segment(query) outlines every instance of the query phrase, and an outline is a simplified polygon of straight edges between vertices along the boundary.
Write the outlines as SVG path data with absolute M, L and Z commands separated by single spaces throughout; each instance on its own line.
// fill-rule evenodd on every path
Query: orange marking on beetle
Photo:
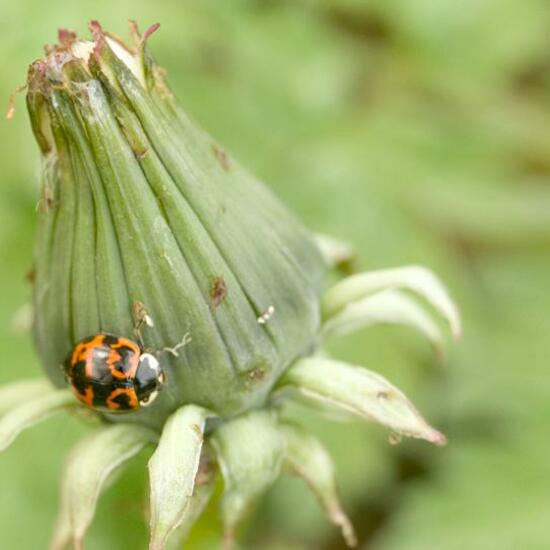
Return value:
M 138 345 L 136 343 L 129 339 L 121 337 L 119 337 L 117 343 L 109 345 L 112 349 L 118 349 L 123 347 L 127 347 L 131 349 L 136 353 L 140 354 L 140 349 Z
M 103 335 L 98 335 L 91 340 L 86 342 L 82 342 L 77 345 L 74 350 L 71 359 L 71 364 L 74 365 L 80 361 L 87 361 L 89 355 L 93 348 L 103 343 Z
M 97 346 L 101 346 L 103 341 L 101 336 L 96 336 L 89 342 L 81 344 L 77 347 L 82 347 L 78 361 L 85 361 L 85 370 L 86 374 L 89 378 L 93 378 L 93 369 L 94 365 L 93 358 L 93 351 Z
M 111 372 L 115 378 L 122 379 L 131 379 L 135 378 L 138 366 L 139 366 L 139 357 L 141 354 L 141 350 L 136 343 L 128 339 L 120 337 L 117 343 L 109 346 L 111 350 L 107 359 L 107 365 L 111 368 Z M 117 362 L 123 359 L 122 357 L 116 350 L 124 347 L 128 348 L 132 350 L 131 367 L 127 373 L 123 373 L 115 368 Z
M 106 360 L 107 365 L 113 370 L 113 368 L 122 358 L 121 354 L 111 347 L 109 350 Z M 121 374 L 120 371 L 119 374 Z M 123 377 L 125 377 L 124 374 Z
M 88 387 L 85 388 L 85 393 L 81 394 L 77 389 L 73 387 L 73 392 L 77 398 L 79 400 L 83 403 L 89 407 L 93 407 L 94 392 L 92 388 L 88 386 Z
M 128 396 L 129 400 L 129 409 L 137 409 L 139 405 L 138 401 L 137 396 L 133 388 L 117 388 L 110 394 L 106 401 L 107 407 L 112 410 L 117 410 L 121 408 L 120 404 L 113 400 L 120 395 L 124 395 Z

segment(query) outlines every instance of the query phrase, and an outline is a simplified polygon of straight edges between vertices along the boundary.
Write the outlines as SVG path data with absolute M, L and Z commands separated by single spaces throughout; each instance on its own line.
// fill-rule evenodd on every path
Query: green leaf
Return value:
M 69 390 L 55 390 L 52 388 L 49 392 L 45 392 L 30 401 L 24 402 L 14 408 L 0 419 L 0 451 L 5 450 L 16 438 L 21 432 L 30 427 L 41 422 L 60 410 L 70 407 L 78 406 L 77 402 L 72 394 Z
M 281 469 L 284 450 L 283 438 L 278 426 L 275 413 L 268 411 L 257 411 L 238 418 L 223 425 L 213 434 L 212 441 L 225 483 L 225 489 L 222 501 L 222 516 L 225 532 L 225 545 L 231 547 L 235 534 L 235 529 L 253 503 L 278 477 Z
M 205 422 L 210 413 L 201 407 L 190 405 L 186 405 L 177 410 L 166 422 L 158 446 L 149 463 L 151 510 L 150 524 L 151 532 L 150 549 L 155 550 L 164 549 L 169 535 L 185 520 L 184 515 L 190 503 L 199 466 L 204 434 Z
M 102 491 L 124 464 L 133 457 L 149 443 L 156 439 L 155 433 L 146 428 L 124 424 L 100 429 L 79 443 L 71 452 L 64 470 L 61 492 L 61 503 L 56 526 L 51 546 L 52 550 L 63 550 L 71 541 L 77 549 L 82 548 L 84 537 L 93 519 L 98 499 Z
M 275 399 L 287 396 L 319 407 L 328 412 L 334 412 L 343 417 L 363 419 L 381 424 L 400 434 L 416 438 L 420 438 L 439 445 L 444 444 L 446 440 L 444 435 L 430 426 L 426 422 L 403 393 L 381 376 L 365 368 L 321 357 L 313 357 L 299 360 L 287 371 L 279 385 L 279 392 Z
M 334 466 L 332 459 L 321 443 L 316 439 L 297 427 L 288 424 L 280 426 L 285 444 L 285 466 L 289 471 L 302 477 L 317 496 L 330 521 L 341 529 L 342 535 L 347 545 L 354 548 L 357 544 L 357 539 L 352 524 L 344 512 L 339 501 L 335 479 Z

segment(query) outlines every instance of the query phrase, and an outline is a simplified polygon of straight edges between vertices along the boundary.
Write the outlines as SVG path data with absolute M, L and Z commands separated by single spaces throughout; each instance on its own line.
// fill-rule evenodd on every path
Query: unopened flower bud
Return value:
M 95 21 L 90 25 L 95 41 L 81 41 L 72 33 L 60 31 L 60 43 L 29 68 L 28 105 L 34 132 L 43 156 L 43 181 L 36 252 L 35 341 L 49 376 L 58 387 L 66 384 L 60 366 L 81 339 L 104 333 L 132 339 L 158 356 L 167 381 L 156 403 L 131 417 L 147 415 L 147 422 L 161 424 L 169 413 L 184 403 L 197 403 L 225 417 L 262 403 L 282 371 L 309 348 L 320 326 L 319 300 L 324 264 L 308 232 L 263 185 L 245 171 L 179 109 L 146 50 L 146 41 L 154 26 L 130 47 L 108 34 Z

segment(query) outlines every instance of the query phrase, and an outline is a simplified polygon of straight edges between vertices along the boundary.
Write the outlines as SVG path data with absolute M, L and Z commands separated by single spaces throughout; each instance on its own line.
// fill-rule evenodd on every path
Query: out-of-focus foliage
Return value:
M 143 27 L 158 20 L 163 28 L 150 42 L 156 57 L 168 70 L 169 80 L 189 112 L 280 195 L 314 229 L 351 241 L 359 252 L 361 267 L 370 269 L 412 263 L 427 264 L 445 279 L 464 311 L 464 342 L 451 346 L 446 366 L 439 365 L 428 345 L 407 329 L 379 328 L 333 341 L 339 356 L 381 372 L 406 391 L 431 421 L 446 432 L 451 442 L 444 450 L 409 441 L 391 447 L 381 429 L 331 424 L 296 409 L 286 414 L 300 417 L 334 454 L 343 498 L 365 549 L 546 549 L 550 544 L 548 515 L 550 467 L 546 447 L 550 409 L 550 291 L 550 7 L 542 0 L 396 0 L 288 0 L 116 1 L 20 0 L 1 4 L 0 97 L 5 98 L 24 78 L 24 69 L 62 25 L 84 33 L 86 21 L 94 18 L 123 35 L 127 18 L 137 19 Z M 21 98 L 13 122 L 0 122 L 2 185 L 0 192 L 0 345 L 2 350 L 1 383 L 40 373 L 28 335 L 12 333 L 11 320 L 30 292 L 24 275 L 30 270 L 37 191 L 37 155 Z M 44 549 L 53 525 L 62 457 L 87 427 L 77 420 L 59 417 L 25 435 L 0 460 L 0 524 L 3 548 Z M 297 479 L 279 481 L 251 518 L 244 534 L 247 548 L 342 548 L 338 535 Z M 90 533 L 89 549 L 145 548 L 144 500 L 146 451 L 100 502 L 98 518 Z M 193 534 L 190 549 L 217 548 L 219 529 L 215 501 Z

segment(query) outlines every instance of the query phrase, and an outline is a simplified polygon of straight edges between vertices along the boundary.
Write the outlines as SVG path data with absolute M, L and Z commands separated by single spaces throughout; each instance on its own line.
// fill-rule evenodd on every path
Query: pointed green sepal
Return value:
M 192 496 L 187 507 L 185 509 L 180 524 L 173 532 L 168 541 L 167 548 L 170 550 L 181 550 L 185 543 L 193 526 L 204 511 L 210 500 L 214 491 L 218 477 L 218 471 L 211 452 L 206 445 L 203 447 L 198 471 L 195 480 L 195 484 Z
M 56 390 L 50 387 L 50 389 L 42 393 L 31 400 L 23 401 L 8 412 L 0 419 L 0 451 L 5 450 L 16 438 L 22 431 L 39 423 L 45 420 L 54 414 L 64 409 L 78 406 L 71 392 L 67 390 Z
M 132 458 L 148 444 L 156 440 L 155 433 L 143 427 L 123 424 L 100 429 L 80 442 L 69 455 L 64 471 L 61 492 L 61 502 L 56 526 L 50 550 L 62 550 L 72 543 L 76 549 L 82 548 L 85 535 L 93 519 L 98 499 L 104 489 L 126 462 Z
M 317 407 L 324 411 L 336 413 L 339 417 L 357 418 L 378 423 L 389 428 L 396 433 L 411 437 L 424 439 L 439 446 L 446 442 L 445 435 L 428 425 L 416 409 L 403 393 L 381 376 L 365 368 L 321 357 L 313 357 L 300 360 L 286 372 L 279 385 L 279 390 L 275 394 L 275 400 L 287 396 Z
M 192 497 L 200 461 L 206 418 L 211 415 L 206 409 L 192 405 L 187 405 L 180 408 L 167 419 L 158 446 L 149 462 L 151 511 L 150 524 L 151 533 L 150 550 L 159 550 L 164 549 L 169 536 L 184 520 L 184 516 Z
M 352 524 L 341 507 L 336 486 L 333 461 L 324 446 L 315 438 L 296 426 L 286 424 L 281 426 L 281 431 L 283 435 L 285 446 L 285 467 L 290 473 L 301 476 L 318 498 L 326 513 L 329 520 L 340 529 L 346 544 L 350 547 L 356 547 L 357 539 Z
M 52 387 L 51 383 L 45 378 L 36 378 L 7 384 L 0 387 L 0 417 L 23 403 L 31 401 L 47 392 L 51 391 Z
M 279 429 L 275 413 L 270 411 L 256 411 L 228 422 L 217 429 L 212 438 L 212 442 L 225 483 L 225 487 L 222 503 L 222 518 L 225 530 L 224 539 L 226 548 L 230 548 L 233 544 L 236 528 L 254 502 L 277 478 L 281 471 L 284 448 L 283 438 Z
M 323 315 L 325 322 L 343 311 L 347 307 L 379 292 L 390 289 L 405 289 L 414 292 L 431 304 L 448 322 L 454 338 L 459 339 L 462 333 L 459 311 L 442 283 L 430 270 L 420 266 L 408 266 L 396 268 L 362 273 L 350 276 L 338 283 L 326 292 L 322 300 Z
M 444 339 L 442 331 L 437 324 L 421 305 L 399 290 L 385 290 L 363 299 L 351 302 L 339 312 L 327 320 L 323 325 L 323 334 L 328 337 L 350 333 L 372 325 L 381 324 L 395 324 L 409 326 L 419 331 L 428 339 L 439 356 L 444 355 Z

